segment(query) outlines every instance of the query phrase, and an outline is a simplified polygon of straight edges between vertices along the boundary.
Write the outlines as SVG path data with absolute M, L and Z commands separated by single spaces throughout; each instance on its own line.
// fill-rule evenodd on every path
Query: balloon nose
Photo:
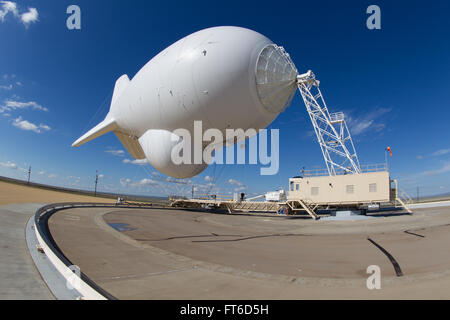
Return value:
M 258 95 L 265 109 L 271 113 L 279 113 L 285 110 L 290 104 L 297 89 L 296 80 L 298 72 L 289 55 L 285 52 L 284 48 L 271 43 L 262 50 L 258 58 L 256 69 L 256 84 Z

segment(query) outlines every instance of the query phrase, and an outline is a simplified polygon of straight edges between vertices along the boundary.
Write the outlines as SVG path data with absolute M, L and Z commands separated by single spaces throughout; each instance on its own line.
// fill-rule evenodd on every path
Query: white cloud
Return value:
M 190 179 L 176 178 L 174 178 L 169 176 L 167 177 L 166 177 L 165 181 L 172 183 L 180 184 L 185 185 L 192 184 L 192 181 Z
M 441 168 L 435 170 L 427 171 L 423 172 L 423 174 L 430 176 L 432 176 L 445 173 L 448 172 L 450 172 L 450 162 L 446 162 Z
M 118 190 L 118 188 L 114 185 L 110 184 L 107 184 L 103 185 L 103 188 L 107 191 L 113 192 L 117 192 Z
M 105 177 L 103 174 L 101 174 L 97 176 L 99 177 L 97 178 L 101 179 Z
M 124 156 L 125 153 L 124 150 L 116 150 L 110 149 L 112 150 L 106 150 L 105 152 L 109 153 L 115 156 Z
M 14 169 L 14 170 L 18 169 L 18 166 L 16 164 L 9 161 L 5 163 L 4 162 L 0 162 L 0 166 L 10 169 Z
M 0 13 L 0 18 L 1 22 L 4 22 L 6 16 L 10 13 L 12 13 L 14 17 L 15 17 L 22 23 L 27 27 L 32 23 L 39 21 L 39 14 L 37 9 L 35 8 L 28 8 L 28 11 L 20 13 L 19 12 L 18 8 L 16 3 L 11 1 L 0 1 L 1 6 Z
M 245 185 L 243 183 L 237 180 L 231 179 L 229 179 L 228 182 L 229 183 L 233 185 L 241 186 Z
M 9 78 L 12 79 L 16 78 L 16 75 L 14 74 L 9 74 L 11 75 L 7 74 L 3 74 L 3 79 L 6 80 Z M 1 4 L 1 0 L 0 2 Z
M 120 181 L 120 185 L 121 183 L 122 187 L 127 187 L 129 186 L 134 187 L 153 186 L 157 186 L 159 183 L 157 181 L 150 179 L 146 178 L 142 179 L 141 180 L 136 182 L 132 182 L 132 180 L 127 178 L 121 178 Z
M 40 133 L 39 127 L 34 124 L 22 119 L 21 117 L 14 119 L 13 125 L 18 128 L 24 130 L 33 131 L 37 133 Z
M 39 15 L 37 9 L 35 8 L 28 8 L 29 11 L 25 13 L 21 14 L 20 18 L 22 22 L 25 26 L 27 26 L 31 23 L 34 23 L 40 20 L 38 20 Z
M 43 107 L 37 103 L 33 101 L 27 102 L 22 102 L 10 100 L 4 100 L 4 105 L 0 106 L 0 113 L 4 112 L 5 111 L 12 111 L 18 109 L 25 109 L 30 108 L 34 110 L 38 110 L 47 112 L 48 110 L 47 108 Z
M 210 182 L 214 180 L 211 176 L 205 176 L 204 180 L 205 178 L 205 182 L 206 181 Z
M 18 17 L 19 15 L 17 8 L 17 4 L 15 2 L 7 1 L 0 1 L 1 6 L 0 13 L 0 20 L 3 22 L 6 15 L 10 12 L 15 16 Z
M 358 117 L 353 117 L 347 114 L 346 117 L 346 121 L 349 128 L 350 133 L 355 136 L 365 133 L 371 130 L 378 132 L 382 131 L 386 127 L 385 123 L 379 121 L 379 119 L 384 115 L 390 112 L 392 110 L 389 108 L 379 108 L 375 110 L 367 113 L 362 116 Z
M 43 131 L 41 130 L 48 131 L 51 129 L 49 126 L 42 124 L 39 125 L 39 126 L 30 122 L 26 120 L 22 120 L 22 117 L 17 117 L 12 124 L 16 127 L 20 129 L 28 131 L 32 131 L 36 133 L 40 133 Z
M 145 178 L 145 179 L 140 180 L 138 184 L 142 186 L 151 185 L 158 185 L 158 182 L 154 180 Z
M 121 178 L 120 181 L 120 185 L 121 183 L 122 187 L 126 187 L 127 186 L 131 183 L 131 179 L 127 178 Z
M 450 153 L 450 149 L 440 149 L 430 154 L 425 156 L 426 157 L 432 156 L 435 157 L 442 156 Z M 425 159 L 424 158 L 424 156 L 420 155 L 418 155 L 415 157 L 419 160 Z
M 354 135 L 358 135 L 362 133 L 368 129 L 373 123 L 373 120 L 368 120 L 370 121 L 364 120 L 360 121 L 359 121 L 353 126 L 352 131 L 352 132 Z
M 73 186 L 79 186 L 80 182 L 80 181 L 81 180 L 77 179 L 74 181 L 70 182 L 70 185 Z
M 230 184 L 236 186 L 236 188 L 234 188 L 234 192 L 238 192 L 243 191 L 248 189 L 248 187 L 243 183 L 237 180 L 233 179 L 229 179 L 228 182 Z
M 9 85 L 0 85 L 0 89 L 7 90 L 12 90 L 13 86 L 11 84 Z
M 45 171 L 42 171 L 38 172 L 38 175 L 44 175 L 45 173 Z
M 55 174 L 50 174 L 49 173 L 48 178 L 52 179 L 57 177 L 57 175 Z
M 48 125 L 42 124 L 41 124 L 38 126 L 42 129 L 46 131 L 50 131 L 51 129 Z
M 159 182 L 155 180 L 146 178 L 142 179 L 138 181 L 133 182 L 131 179 L 127 178 L 121 178 L 120 181 L 121 186 L 124 187 L 129 187 L 127 186 L 136 187 L 151 186 L 155 186 L 159 185 Z
M 121 162 L 129 164 L 141 165 L 145 165 L 149 162 L 148 161 L 147 159 L 137 159 L 133 160 L 127 159 L 125 159 Z
M 439 156 L 444 155 L 450 153 L 450 149 L 441 149 L 437 151 L 433 153 L 432 152 L 432 156 Z

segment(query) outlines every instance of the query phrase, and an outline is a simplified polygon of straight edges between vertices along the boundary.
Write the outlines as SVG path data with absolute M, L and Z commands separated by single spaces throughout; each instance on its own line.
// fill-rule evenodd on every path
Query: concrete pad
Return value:
M 166 209 L 80 208 L 56 212 L 49 221 L 50 230 L 55 240 L 66 256 L 80 267 L 83 272 L 104 289 L 120 299 L 375 299 L 419 299 L 450 299 L 450 258 L 446 245 L 449 241 L 450 210 L 441 209 L 440 214 L 428 213 L 427 209 L 418 210 L 416 214 L 374 218 L 358 221 L 316 221 L 274 216 L 270 218 L 247 215 L 234 215 Z M 366 268 L 370 265 L 379 265 L 382 275 L 382 290 L 369 290 L 366 286 L 367 275 Z M 368 236 L 392 255 L 402 268 L 404 276 L 398 277 L 390 260 L 379 248 L 367 240 Z M 121 224 L 128 227 L 118 231 L 107 224 Z
M 351 215 L 341 215 L 325 217 L 321 218 L 321 220 L 328 221 L 347 221 L 366 220 L 375 219 L 375 217 L 366 216 L 358 215 L 353 215 L 349 214 Z
M 440 207 L 450 207 L 450 201 L 440 201 L 438 202 L 420 203 L 408 204 L 407 206 L 411 209 L 433 208 Z
M 30 256 L 25 239 L 25 230 L 27 222 L 37 209 L 43 205 L 39 204 L 21 204 L 19 205 L 10 205 L 0 207 L 0 237 L 1 241 L 0 262 L 0 299 L 21 299 L 26 300 L 43 299 L 43 300 L 54 298 L 43 281 L 35 266 Z

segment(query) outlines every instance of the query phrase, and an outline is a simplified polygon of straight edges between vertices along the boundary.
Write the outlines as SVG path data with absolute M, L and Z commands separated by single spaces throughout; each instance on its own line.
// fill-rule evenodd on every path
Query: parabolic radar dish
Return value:
M 109 112 L 103 121 L 74 142 L 72 146 L 77 147 L 112 130 L 133 158 L 138 159 L 147 158 L 150 164 L 162 173 L 177 178 L 187 178 L 197 175 L 207 167 L 207 163 L 191 164 L 175 164 L 171 158 L 171 151 L 180 138 L 172 132 L 177 129 L 184 128 L 194 135 L 194 121 L 202 121 L 202 131 L 212 128 L 219 129 L 225 138 L 226 128 L 246 130 L 252 128 L 257 130 L 265 128 L 269 124 L 290 104 L 297 88 L 296 82 L 297 70 L 286 52 L 260 33 L 245 28 L 225 26 L 205 29 L 187 36 L 168 47 L 152 59 L 130 80 L 127 75 L 122 75 L 116 82 Z

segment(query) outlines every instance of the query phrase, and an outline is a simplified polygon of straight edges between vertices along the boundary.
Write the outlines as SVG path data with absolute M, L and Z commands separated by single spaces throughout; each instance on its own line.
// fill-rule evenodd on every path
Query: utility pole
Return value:
M 96 197 L 97 190 L 98 176 L 98 170 L 96 170 L 96 174 L 95 185 L 95 189 L 94 196 Z
M 417 186 L 417 200 L 415 201 L 419 202 L 419 186 Z
M 191 197 L 193 200 L 194 196 L 194 185 L 192 185 L 192 197 Z
M 27 185 L 31 184 L 30 183 L 31 170 L 31 166 L 29 166 L 28 174 L 28 178 Z

